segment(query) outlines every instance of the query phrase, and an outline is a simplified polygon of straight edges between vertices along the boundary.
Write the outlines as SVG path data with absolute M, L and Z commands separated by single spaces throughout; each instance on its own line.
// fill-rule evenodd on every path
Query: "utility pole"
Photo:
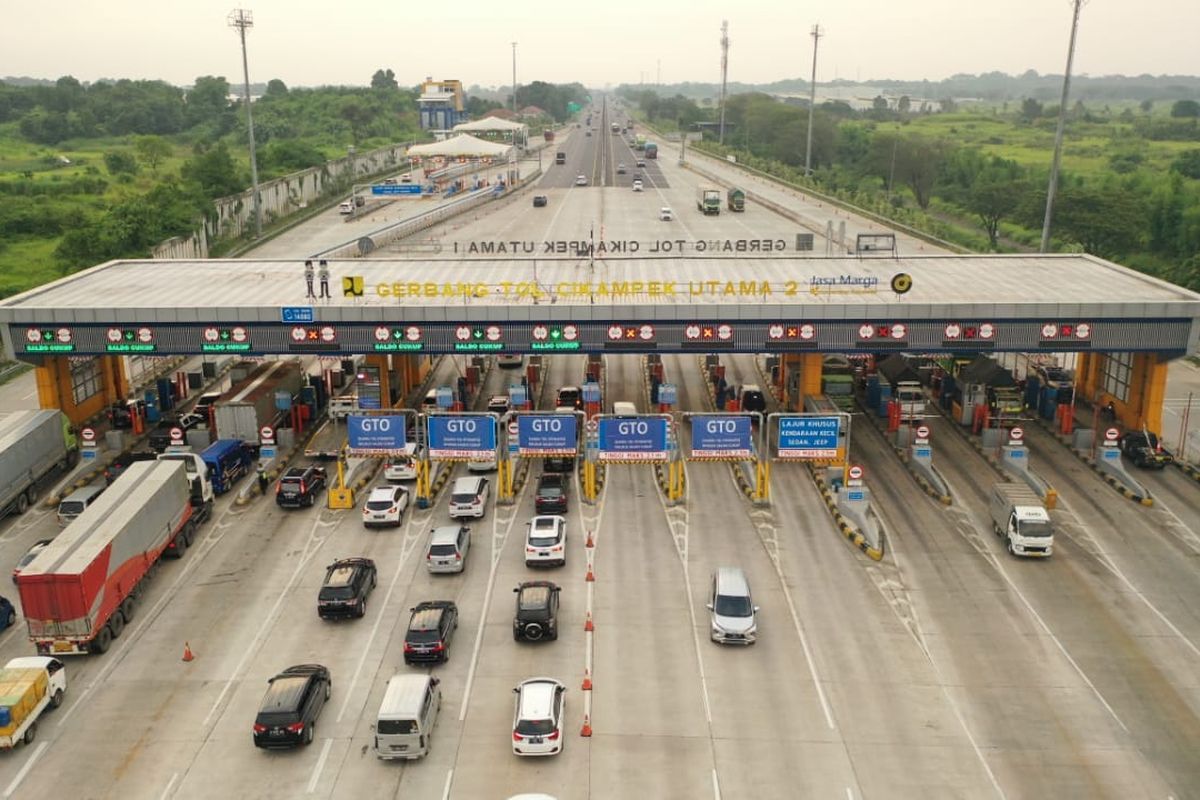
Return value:
M 720 42 L 722 51 L 721 62 L 721 88 L 719 102 L 720 107 L 719 118 L 719 144 L 723 144 L 725 128 L 725 110 L 727 83 L 728 53 L 730 42 L 728 35 L 728 21 L 722 21 L 722 36 Z
M 1054 150 L 1048 188 L 1042 235 L 1039 252 L 1044 253 L 1048 251 L 1050 243 L 1053 208 L 1057 187 L 1064 133 L 1070 82 L 1080 11 L 1084 0 L 1073 0 L 1073 16 L 1067 60 L 1056 132 Z
M 807 132 L 805 167 L 805 177 L 811 177 L 811 160 L 813 125 L 815 113 L 816 73 L 817 55 L 819 40 L 822 34 L 819 25 L 814 25 L 811 31 L 813 42 L 813 53 L 812 70 L 810 84 L 810 102 Z
M 227 17 L 228 26 L 238 29 L 242 48 L 244 81 L 244 99 L 246 110 L 249 144 L 249 153 L 252 183 L 252 197 L 255 221 L 255 239 L 262 236 L 262 219 L 256 158 L 256 148 L 252 116 L 246 44 L 246 29 L 253 26 L 252 11 L 241 9 L 234 9 Z
M 513 41 L 512 44 L 512 82 L 513 88 L 512 105 L 512 109 L 515 115 L 517 110 L 517 77 L 516 54 L 517 42 Z

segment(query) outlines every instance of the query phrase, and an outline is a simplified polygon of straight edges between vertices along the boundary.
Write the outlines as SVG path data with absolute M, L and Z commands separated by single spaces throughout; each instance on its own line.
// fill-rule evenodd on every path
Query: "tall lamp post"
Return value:
M 246 29 L 253 26 L 252 12 L 244 9 L 234 9 L 227 17 L 228 25 L 238 29 L 242 49 L 244 80 L 244 99 L 246 110 L 249 144 L 249 153 L 252 183 L 252 197 L 255 226 L 255 238 L 261 237 L 262 229 L 262 219 L 256 158 L 256 149 L 252 115 L 248 71 L 248 63 L 246 45 Z

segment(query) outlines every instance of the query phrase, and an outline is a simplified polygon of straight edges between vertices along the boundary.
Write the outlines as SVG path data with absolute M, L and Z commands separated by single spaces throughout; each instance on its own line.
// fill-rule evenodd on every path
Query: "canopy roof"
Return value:
M 481 132 L 492 131 L 514 132 L 527 129 L 527 125 L 495 117 L 486 117 L 482 119 L 455 125 L 453 131 Z
M 461 156 L 474 157 L 501 156 L 507 154 L 512 149 L 510 145 L 489 142 L 466 134 L 461 134 L 446 140 L 409 147 L 407 153 L 416 156 L 445 156 L 452 157 Z
M 968 384 L 985 385 L 995 387 L 1006 387 L 1015 386 L 1015 382 L 1010 372 L 994 360 L 984 355 L 980 354 L 969 364 L 961 369 L 959 373 L 959 379 L 961 383 Z

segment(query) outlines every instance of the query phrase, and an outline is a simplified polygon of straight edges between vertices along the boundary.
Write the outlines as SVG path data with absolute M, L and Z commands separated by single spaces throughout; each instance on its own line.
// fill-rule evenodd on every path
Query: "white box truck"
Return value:
M 1006 547 L 1010 554 L 1028 557 L 1049 557 L 1053 552 L 1053 528 L 1051 519 L 1041 499 L 1029 487 L 1011 483 L 996 483 L 991 489 L 989 509 L 994 532 L 1006 541 Z
M 29 744 L 35 739 L 38 718 L 48 708 L 58 708 L 62 704 L 67 687 L 64 663 L 57 658 L 42 656 L 12 658 L 0 671 L 0 749 L 10 749 L 22 742 Z

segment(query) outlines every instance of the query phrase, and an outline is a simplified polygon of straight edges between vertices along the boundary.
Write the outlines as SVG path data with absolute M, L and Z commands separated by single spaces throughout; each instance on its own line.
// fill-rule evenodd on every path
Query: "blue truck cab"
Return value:
M 208 468 L 214 494 L 219 495 L 229 491 L 235 482 L 250 471 L 252 460 L 252 453 L 241 439 L 219 439 L 201 453 L 201 457 Z

